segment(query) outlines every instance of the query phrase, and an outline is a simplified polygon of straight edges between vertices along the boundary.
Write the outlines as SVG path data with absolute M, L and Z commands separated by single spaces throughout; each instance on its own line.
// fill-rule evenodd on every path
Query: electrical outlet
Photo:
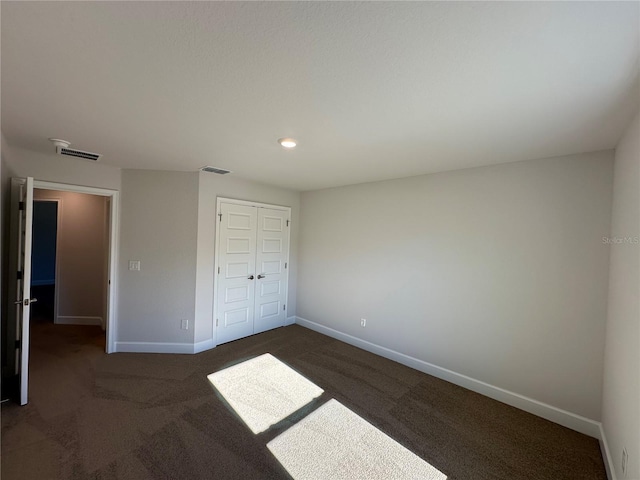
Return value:
M 622 472 L 626 479 L 628 460 L 628 454 L 626 448 L 623 448 L 622 453 L 622 459 L 621 464 L 622 468 Z
M 188 330 L 188 319 L 182 319 L 181 322 L 181 329 L 186 330 Z
M 368 321 L 364 318 L 361 318 L 361 325 L 362 327 L 366 327 L 366 322 Z

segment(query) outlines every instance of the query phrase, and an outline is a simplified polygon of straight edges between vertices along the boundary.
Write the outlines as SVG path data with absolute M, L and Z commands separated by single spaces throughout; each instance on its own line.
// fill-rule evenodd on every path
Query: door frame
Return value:
M 216 226 L 215 231 L 214 266 L 213 275 L 214 279 L 213 284 L 213 316 L 212 321 L 215 334 L 215 345 L 218 345 L 217 325 L 216 324 L 218 316 L 217 312 L 218 306 L 217 292 L 218 286 L 218 276 L 217 271 L 219 267 L 219 259 L 220 231 L 218 217 L 221 212 L 221 203 L 229 203 L 238 205 L 251 206 L 258 208 L 266 208 L 288 212 L 289 216 L 289 221 L 291 221 L 291 206 L 286 206 L 250 201 L 218 196 L 216 202 L 216 214 L 214 221 Z M 287 267 L 287 271 L 286 275 L 287 281 L 287 290 L 285 294 L 285 301 L 288 306 L 289 284 L 291 266 L 290 262 L 291 242 L 291 228 L 288 228 L 288 244 L 289 246 L 286 259 Z M 286 322 L 287 317 L 285 317 L 285 326 Z
M 59 274 L 59 265 L 58 261 L 59 255 L 60 233 L 60 225 L 62 221 L 62 213 L 63 203 L 61 198 L 53 198 L 39 199 L 35 198 L 35 192 L 36 188 L 34 185 L 34 202 L 49 202 L 57 204 L 56 219 L 56 243 L 55 260 L 54 285 L 55 290 L 54 295 L 54 324 L 58 324 L 58 320 L 59 290 L 58 286 Z
M 119 191 L 95 187 L 83 186 L 38 180 L 34 179 L 34 189 L 62 191 L 87 194 L 108 197 L 110 201 L 109 244 L 107 290 L 107 313 L 105 321 L 106 338 L 105 349 L 106 354 L 115 352 L 115 342 L 117 331 L 117 319 L 116 315 L 117 309 L 117 270 L 119 251 Z M 15 184 L 25 183 L 25 178 L 12 178 L 12 198 Z M 9 252 L 12 256 L 16 254 Z

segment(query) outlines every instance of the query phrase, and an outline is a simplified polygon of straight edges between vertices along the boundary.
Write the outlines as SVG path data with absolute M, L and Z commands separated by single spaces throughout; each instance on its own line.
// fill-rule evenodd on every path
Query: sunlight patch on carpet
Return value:
M 332 399 L 267 444 L 269 449 L 295 480 L 316 479 L 407 479 L 446 480 L 447 476 L 420 458 L 334 399 Z
M 265 354 L 209 375 L 208 379 L 251 430 L 254 434 L 261 433 L 298 410 L 322 394 L 323 390 L 271 355 Z

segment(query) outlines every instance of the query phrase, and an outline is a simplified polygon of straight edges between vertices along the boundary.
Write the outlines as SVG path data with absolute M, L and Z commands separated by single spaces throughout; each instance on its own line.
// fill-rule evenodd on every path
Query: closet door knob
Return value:
M 254 275 L 252 275 L 248 277 L 249 280 L 253 280 L 254 279 Z
M 265 278 L 267 276 L 265 275 L 260 274 L 256 277 L 259 279 Z

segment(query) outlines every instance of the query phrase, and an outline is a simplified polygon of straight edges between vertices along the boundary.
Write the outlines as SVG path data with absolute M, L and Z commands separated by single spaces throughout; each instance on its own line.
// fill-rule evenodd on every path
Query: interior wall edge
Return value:
M 599 439 L 600 447 L 607 476 L 608 480 L 617 480 L 613 458 L 608 444 L 602 423 L 600 423 L 599 428 Z
M 213 348 L 216 346 L 214 338 L 213 338 L 202 341 L 194 343 L 193 348 L 193 353 L 195 354 L 200 353 Z

